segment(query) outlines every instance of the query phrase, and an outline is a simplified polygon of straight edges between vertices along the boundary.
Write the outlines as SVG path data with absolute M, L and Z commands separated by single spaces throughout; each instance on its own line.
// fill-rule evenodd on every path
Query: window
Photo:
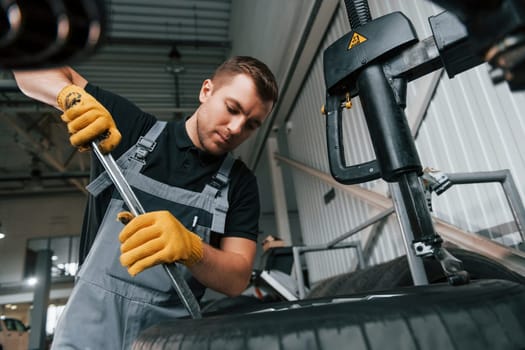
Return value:
M 53 237 L 33 239 L 28 240 L 27 244 L 25 270 L 24 276 L 27 278 L 34 276 L 37 252 L 40 250 L 51 250 L 53 253 L 51 278 L 57 278 L 71 276 L 75 276 L 78 268 L 78 254 L 80 241 L 79 236 L 63 236 L 61 237 Z
M 6 318 L 4 321 L 6 327 L 8 331 L 25 331 L 25 327 L 22 323 L 21 321 L 14 319 Z

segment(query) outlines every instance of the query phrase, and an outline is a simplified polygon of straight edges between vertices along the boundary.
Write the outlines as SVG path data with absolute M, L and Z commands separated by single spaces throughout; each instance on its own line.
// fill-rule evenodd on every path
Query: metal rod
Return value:
M 358 265 L 360 269 L 364 269 L 366 266 L 366 262 L 364 258 L 364 255 L 362 247 L 360 242 L 358 240 L 356 243 L 356 249 L 358 261 Z
M 519 194 L 518 189 L 509 170 L 509 174 L 506 178 L 506 180 L 501 183 L 508 202 L 518 230 L 521 236 L 522 241 L 525 242 L 525 207 L 521 199 Z
M 454 184 L 468 184 L 481 183 L 500 182 L 504 182 L 508 174 L 508 170 L 501 170 L 499 171 L 476 172 L 460 173 L 448 173 L 446 174 L 450 181 Z
M 525 242 L 525 207 L 521 198 L 517 187 L 514 181 L 510 170 L 504 169 L 505 170 L 468 173 L 456 173 L 446 174 L 452 185 L 463 184 L 489 183 L 494 182 L 499 182 L 502 186 L 504 192 L 512 214 L 516 224 L 517 229 L 523 242 Z
M 382 220 L 390 215 L 394 212 L 394 208 L 391 207 L 384 210 L 375 216 L 367 220 L 361 224 L 357 226 L 348 232 L 340 236 L 326 244 L 326 249 L 330 248 L 334 246 L 338 243 L 351 236 L 357 233 L 371 225 L 381 220 Z
M 100 150 L 95 142 L 92 143 L 93 150 L 99 160 L 102 164 L 123 200 L 134 216 L 137 216 L 146 212 L 124 177 L 113 157 L 109 154 L 103 154 Z
M 407 216 L 407 212 L 398 183 L 389 183 L 389 187 L 396 211 L 397 216 L 401 231 L 409 268 L 414 284 L 415 285 L 428 285 L 428 280 L 424 266 L 423 261 L 417 257 L 412 247 L 412 243 L 414 239 L 414 235 L 411 228 L 409 220 Z
M 403 204 L 404 208 L 401 208 L 406 215 L 408 220 L 409 229 L 412 231 L 415 240 L 419 240 L 427 238 L 432 238 L 436 236 L 435 230 L 433 224 L 432 218 L 430 214 L 419 178 L 415 172 L 402 174 L 398 182 L 399 196 L 399 202 Z M 400 213 L 396 209 L 397 214 L 400 215 Z
M 350 248 L 355 248 L 357 252 L 358 267 L 364 268 L 366 264 L 365 263 L 360 242 L 349 242 L 338 245 L 330 245 L 326 244 L 306 246 L 300 246 L 292 247 L 293 257 L 294 263 L 294 268 L 296 273 L 297 287 L 299 294 L 299 299 L 304 299 L 306 295 L 305 288 L 305 284 L 302 272 L 302 266 L 301 262 L 300 257 L 303 253 L 330 250 Z
M 304 299 L 305 297 L 305 287 L 301 261 L 300 257 L 301 251 L 300 252 L 300 247 L 293 247 L 292 250 L 293 253 L 294 267 L 296 273 L 296 277 L 298 286 L 299 299 Z
M 135 194 L 131 188 L 111 154 L 103 154 L 100 150 L 97 144 L 93 141 L 91 145 L 95 154 L 100 161 L 130 211 L 136 216 L 145 213 L 145 211 Z M 199 305 L 195 297 L 179 270 L 173 265 L 162 264 L 178 296 L 192 318 L 197 319 L 202 317 Z

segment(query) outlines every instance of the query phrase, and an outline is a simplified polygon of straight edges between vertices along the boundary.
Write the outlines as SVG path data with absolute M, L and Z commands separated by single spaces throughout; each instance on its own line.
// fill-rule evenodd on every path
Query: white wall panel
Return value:
M 232 0 L 232 8 L 230 30 L 230 35 L 232 39 L 231 55 L 248 55 L 258 58 L 267 64 L 274 74 L 279 86 L 282 90 L 290 71 L 294 69 L 293 62 L 295 54 L 299 47 L 314 5 L 315 0 L 284 1 L 278 0 Z M 247 163 L 250 159 L 251 153 L 256 144 L 257 135 L 253 135 L 235 150 L 235 155 L 243 158 Z M 265 129 L 261 128 L 258 132 Z

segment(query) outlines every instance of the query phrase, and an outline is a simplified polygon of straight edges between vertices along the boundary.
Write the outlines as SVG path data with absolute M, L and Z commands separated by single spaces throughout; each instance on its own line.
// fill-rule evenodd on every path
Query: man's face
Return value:
M 231 78 L 223 78 L 219 81 L 206 80 L 203 84 L 199 97 L 201 104 L 193 117 L 188 120 L 187 129 L 191 139 L 197 147 L 209 153 L 217 155 L 223 154 L 233 150 L 256 131 L 264 121 L 272 108 L 272 102 L 264 102 L 257 94 L 255 85 L 249 76 L 243 74 L 239 74 Z

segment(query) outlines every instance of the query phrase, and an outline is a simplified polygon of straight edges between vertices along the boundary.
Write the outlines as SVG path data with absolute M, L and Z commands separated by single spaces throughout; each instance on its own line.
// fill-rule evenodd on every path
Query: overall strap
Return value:
M 156 145 L 156 141 L 168 123 L 164 121 L 157 121 L 149 130 L 145 135 L 140 137 L 136 144 L 128 149 L 117 161 L 117 165 L 121 168 L 124 173 L 133 172 L 140 172 L 145 164 L 146 156 L 153 151 Z M 111 180 L 106 171 L 105 171 L 89 184 L 86 188 L 93 196 L 97 196 L 112 184 Z
M 225 227 L 226 215 L 229 209 L 228 194 L 230 179 L 230 172 L 235 161 L 234 157 L 229 152 L 223 162 L 219 170 L 205 187 L 202 193 L 208 195 L 214 198 L 213 218 L 211 230 L 218 233 L 224 233 Z

